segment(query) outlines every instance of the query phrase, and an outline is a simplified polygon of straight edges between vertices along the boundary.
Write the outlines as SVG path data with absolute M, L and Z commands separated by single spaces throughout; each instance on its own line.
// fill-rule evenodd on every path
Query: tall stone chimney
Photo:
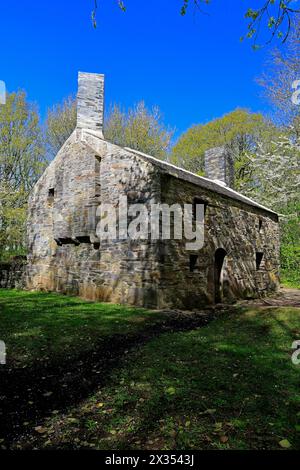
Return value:
M 211 180 L 215 180 L 227 186 L 234 188 L 234 161 L 232 156 L 226 147 L 218 147 L 207 150 L 205 153 L 205 176 Z
M 104 99 L 104 75 L 100 74 L 78 72 L 77 113 L 77 128 L 98 131 L 102 134 L 103 130 Z

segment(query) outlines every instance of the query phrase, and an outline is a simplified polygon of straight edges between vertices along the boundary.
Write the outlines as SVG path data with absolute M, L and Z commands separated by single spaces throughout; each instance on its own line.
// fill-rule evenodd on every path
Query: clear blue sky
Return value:
M 12 2 L 1 2 L 0 21 L 1 56 L 0 69 L 0 80 L 5 80 L 9 92 L 21 88 L 27 91 L 29 99 L 37 103 L 43 116 L 46 109 L 76 91 L 77 70 L 106 74 L 106 107 L 113 101 L 128 107 L 143 98 L 148 106 L 159 105 L 167 123 L 181 132 L 194 123 L 205 122 L 241 106 L 256 111 L 265 111 L 267 106 L 260 96 L 261 91 L 254 79 L 262 73 L 267 49 L 254 52 L 249 41 L 241 43 L 239 39 L 245 32 L 247 23 L 242 17 L 247 7 L 262 3 L 258 0 L 214 0 L 206 10 L 209 15 L 195 14 L 192 8 L 186 18 L 179 15 L 181 0 L 124 0 L 128 8 L 125 14 L 118 9 L 116 0 L 98 0 L 98 29 L 92 29 L 90 18 L 94 0 L 52 0 L 47 2 L 40 0 L 16 0 Z

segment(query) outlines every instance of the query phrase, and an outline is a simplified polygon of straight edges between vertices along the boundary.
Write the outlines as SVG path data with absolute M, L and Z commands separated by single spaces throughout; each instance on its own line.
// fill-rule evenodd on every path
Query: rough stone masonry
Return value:
M 105 140 L 103 132 L 104 75 L 79 73 L 77 126 L 35 186 L 30 197 L 28 228 L 29 252 L 26 282 L 27 288 L 60 292 L 77 295 L 89 299 L 115 302 L 155 308 L 193 308 L 218 302 L 231 302 L 237 299 L 265 295 L 277 289 L 279 281 L 279 231 L 277 214 L 233 190 L 233 162 L 225 148 L 216 148 L 206 153 L 206 170 L 208 178 L 201 177 L 150 156 L 128 148 L 122 148 Z M 152 203 L 179 204 L 203 204 L 205 211 L 205 242 L 203 248 L 192 252 L 186 250 L 185 240 L 131 240 L 99 240 L 96 235 L 97 209 L 100 204 L 108 203 L 118 207 L 120 195 L 127 196 L 129 203 L 144 203 L 149 209 Z

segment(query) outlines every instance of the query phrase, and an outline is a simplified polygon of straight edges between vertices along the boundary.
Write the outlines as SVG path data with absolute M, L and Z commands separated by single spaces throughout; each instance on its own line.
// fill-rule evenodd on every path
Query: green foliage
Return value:
M 209 4 L 211 0 L 182 0 L 183 3 L 180 12 L 181 16 L 185 16 L 187 12 L 188 8 L 191 3 L 193 3 L 193 5 L 199 9 L 200 9 L 200 4 Z
M 281 259 L 282 281 L 283 282 L 291 287 L 295 287 L 300 288 L 300 200 L 288 204 L 286 211 L 287 215 L 281 219 Z
M 37 360 L 46 362 L 52 372 L 57 362 L 67 370 L 79 358 L 88 362 L 97 345 L 110 338 L 112 342 L 123 335 L 125 343 L 134 331 L 146 341 L 117 360 L 117 368 L 109 355 L 109 368 L 105 370 L 105 382 L 91 390 L 88 397 L 65 409 L 59 409 L 55 401 L 56 412 L 46 419 L 41 419 L 36 430 L 29 428 L 25 438 L 16 444 L 29 447 L 69 449 L 71 442 L 74 449 L 81 448 L 128 450 L 262 449 L 299 448 L 300 438 L 299 366 L 292 365 L 291 346 L 299 331 L 299 308 L 254 308 L 236 309 L 220 316 L 205 327 L 183 332 L 159 334 L 165 324 L 165 317 L 161 314 L 154 319 L 153 313 L 114 305 L 83 302 L 79 299 L 51 294 L 0 290 L 0 304 L 2 311 L 0 335 L 7 343 L 12 360 L 11 367 L 26 367 L 28 377 Z M 148 338 L 145 326 L 151 323 L 155 326 L 155 338 Z M 82 380 L 85 369 L 85 363 L 74 372 L 76 380 Z M 69 375 L 67 383 L 71 395 L 74 376 Z M 97 368 L 101 378 L 102 369 L 99 362 Z
M 141 102 L 126 112 L 122 110 L 119 106 L 115 105 L 111 108 L 109 115 L 104 128 L 104 134 L 106 139 L 118 145 L 131 148 L 151 155 L 157 158 L 165 159 L 169 149 L 173 131 L 169 129 L 164 125 L 159 108 L 155 107 L 151 110 L 147 109 L 144 102 Z
M 144 102 L 140 102 L 135 106 L 127 111 L 123 111 L 119 106 L 115 105 L 111 107 L 108 118 L 105 122 L 104 130 L 105 138 L 110 141 L 116 144 L 124 147 L 126 146 L 152 155 L 158 158 L 165 158 L 169 149 L 173 131 L 165 127 L 159 110 L 156 106 L 152 110 L 147 109 Z M 57 153 L 76 127 L 76 101 L 71 96 L 48 111 L 45 128 L 48 157 L 53 159 Z
M 284 43 L 289 36 L 293 20 L 299 16 L 300 10 L 292 7 L 296 0 L 260 0 L 260 2 L 256 9 L 248 8 L 244 16 L 248 22 L 247 29 L 246 38 L 254 38 L 253 50 L 261 48 L 256 42 L 262 29 L 270 31 L 270 38 L 267 43 L 271 42 L 274 37 L 278 38 Z M 204 13 L 201 6 L 210 4 L 211 0 L 181 0 L 180 16 L 186 16 L 188 9 L 192 4 L 199 12 Z M 97 0 L 93 0 L 94 7 L 91 14 L 91 18 L 93 27 L 97 28 L 96 13 L 98 8 L 98 4 Z M 116 0 L 117 3 L 121 11 L 126 12 L 126 3 L 122 0 Z M 240 38 L 244 41 L 244 36 Z
M 300 257 L 299 253 L 300 247 L 300 156 L 300 125 L 299 108 L 292 100 L 292 83 L 299 78 L 300 70 L 300 44 L 299 40 L 300 24 L 298 19 L 289 36 L 285 48 L 272 51 L 270 59 L 259 82 L 263 87 L 266 96 L 274 107 L 273 119 L 280 123 L 285 125 L 281 133 L 272 136 L 271 143 L 267 151 L 264 144 L 260 146 L 256 159 L 252 161 L 253 171 L 256 177 L 256 185 L 253 185 L 248 195 L 272 207 L 284 216 L 280 218 L 281 234 L 281 279 L 284 283 L 293 287 L 300 287 Z
M 16 254 L 23 253 L 25 245 L 25 226 L 28 194 L 45 167 L 44 148 L 42 144 L 41 131 L 38 114 L 34 107 L 27 102 L 25 92 L 16 93 L 8 94 L 6 104 L 0 106 L 0 231 L 0 258 L 6 257 L 10 254 Z
M 171 157 L 171 161 L 175 164 L 200 175 L 204 174 L 204 155 L 205 151 L 211 148 L 225 145 L 233 155 L 235 162 L 235 169 L 237 185 L 239 186 L 240 180 L 244 180 L 250 177 L 248 160 L 246 156 L 247 151 L 254 154 L 257 147 L 258 142 L 263 136 L 271 133 L 270 126 L 265 120 L 261 114 L 256 114 L 242 109 L 238 109 L 206 124 L 193 126 L 181 136 L 172 150 Z
M 284 43 L 289 36 L 291 29 L 291 25 L 294 19 L 298 17 L 300 10 L 293 7 L 294 0 L 262 0 L 258 8 L 254 9 L 250 7 L 245 14 L 245 18 L 249 20 L 248 27 L 248 31 L 246 35 L 247 38 L 254 38 L 254 48 L 258 48 L 256 43 L 261 29 L 269 30 L 270 34 L 270 37 L 267 43 L 271 42 L 274 37 L 276 37 Z
M 242 185 L 242 191 L 247 195 L 278 212 L 285 214 L 289 214 L 292 207 L 299 200 L 300 178 L 299 168 L 300 158 L 300 151 L 299 142 L 293 142 L 288 132 L 277 135 L 271 142 L 259 142 L 255 156 L 248 155 L 251 171 L 254 175 L 253 180 Z
M 299 170 L 300 160 L 300 142 L 299 119 L 295 119 L 292 126 L 285 128 L 278 128 L 266 121 L 262 115 L 250 113 L 244 110 L 237 110 L 205 125 L 194 126 L 182 135 L 173 149 L 171 158 L 172 162 L 198 174 L 204 174 L 204 153 L 207 149 L 221 145 L 225 145 L 234 156 L 235 168 L 236 189 L 251 198 L 283 215 L 280 219 L 281 235 L 281 263 L 283 278 L 292 280 L 293 284 L 299 284 L 300 268 L 299 252 L 300 242 L 299 219 L 300 209 L 300 174 Z
M 257 150 L 255 157 L 249 158 L 251 171 L 253 178 L 251 181 L 243 182 L 241 189 L 244 194 L 254 199 L 258 202 L 266 206 L 271 208 L 280 214 L 281 244 L 281 267 L 284 279 L 292 280 L 293 283 L 300 285 L 300 169 L 300 142 L 295 129 L 290 128 L 282 134 L 278 136 L 274 135 L 274 140 L 268 143 L 267 149 L 266 144 L 260 143 Z
M 68 356 L 74 359 L 84 353 L 92 353 L 105 337 L 112 335 L 128 334 L 140 331 L 150 323 L 160 319 L 161 314 L 148 311 L 142 308 L 127 307 L 105 303 L 92 303 L 76 297 L 71 297 L 50 293 L 34 292 L 0 289 L 0 307 L 1 313 L 0 338 L 5 341 L 10 353 L 10 366 L 16 368 L 34 364 L 38 357 L 40 362 L 47 361 L 49 355 L 54 362 L 63 361 Z
M 0 219 L 1 223 L 0 228 L 0 259 L 5 260 L 15 255 L 22 255 L 26 253 L 26 234 L 27 204 L 28 192 L 21 189 L 19 190 L 13 190 L 9 187 L 5 187 L 2 183 L 0 186 Z
M 69 97 L 60 104 L 55 105 L 52 109 L 48 110 L 45 126 L 46 140 L 48 155 L 49 158 L 54 158 L 60 149 L 74 130 L 76 126 L 77 113 L 76 106 L 76 99 Z
M 26 94 L 22 92 L 8 94 L 6 104 L 0 106 L 0 181 L 8 185 L 13 189 L 17 189 L 21 188 L 27 191 L 31 188 L 44 166 L 43 147 L 39 122 L 39 116 L 35 108 L 26 99 Z

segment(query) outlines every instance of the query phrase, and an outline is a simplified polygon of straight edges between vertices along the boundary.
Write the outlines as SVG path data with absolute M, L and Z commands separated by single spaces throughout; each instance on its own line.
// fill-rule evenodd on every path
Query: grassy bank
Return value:
M 300 289 L 300 272 L 299 270 L 295 271 L 287 270 L 283 270 L 281 273 L 281 282 L 284 286 L 292 288 Z
M 164 333 L 158 330 L 155 336 L 132 349 L 124 351 L 117 363 L 113 363 L 103 372 L 100 365 L 92 365 L 99 380 L 90 384 L 86 396 L 62 406 L 56 401 L 45 415 L 27 422 L 22 436 L 13 440 L 13 447 L 38 448 L 150 449 L 300 449 L 300 368 L 291 361 L 291 346 L 293 341 L 300 338 L 300 308 L 249 308 L 231 310 L 211 322 L 206 326 L 189 331 Z M 42 357 L 48 357 L 48 361 L 65 354 L 77 356 L 82 349 L 87 355 L 85 360 L 89 361 L 101 338 L 113 338 L 115 333 L 126 336 L 126 332 L 143 332 L 146 324 L 163 322 L 160 315 L 140 309 L 129 309 L 121 306 L 88 303 L 78 299 L 50 294 L 24 293 L 13 291 L 0 291 L 1 321 L 1 333 L 12 347 L 14 364 L 30 369 Z M 61 379 L 61 385 L 72 395 L 72 382 L 66 385 Z M 54 393 L 49 382 L 48 392 L 42 391 L 45 396 Z M 66 365 L 65 374 L 71 373 Z M 79 374 L 77 384 L 83 378 Z M 86 370 L 87 362 L 82 370 Z
M 7 345 L 7 362 L 10 367 L 28 367 L 37 361 L 42 362 L 54 363 L 65 361 L 67 356 L 74 360 L 79 356 L 93 351 L 103 340 L 115 335 L 124 335 L 138 332 L 160 318 L 160 314 L 142 309 L 126 307 L 107 303 L 97 303 L 85 301 L 79 298 L 49 293 L 0 289 L 0 337 Z

